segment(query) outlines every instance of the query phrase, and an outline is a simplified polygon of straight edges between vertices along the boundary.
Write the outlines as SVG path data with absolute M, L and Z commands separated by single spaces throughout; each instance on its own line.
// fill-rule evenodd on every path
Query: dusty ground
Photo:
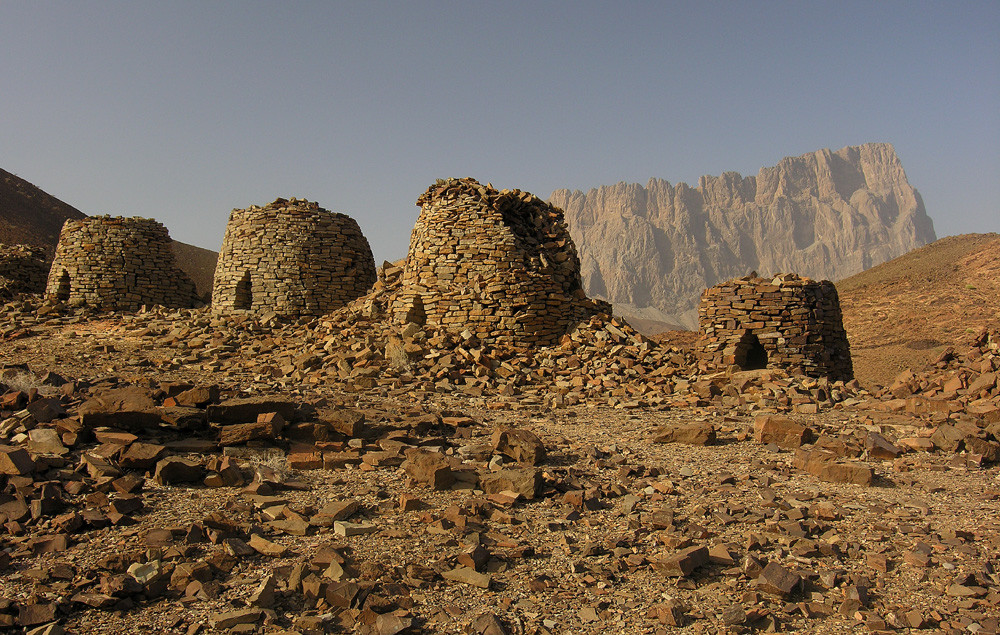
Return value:
M 59 627 L 74 633 L 225 632 L 210 625 L 228 611 L 252 608 L 250 596 L 271 573 L 278 584 L 265 614 L 231 632 L 392 632 L 561 633 L 749 632 L 767 630 L 818 633 L 923 629 L 951 632 L 994 632 L 1000 612 L 1000 468 L 949 452 L 908 452 L 891 461 L 858 456 L 876 475 L 872 485 L 824 482 L 793 466 L 794 451 L 755 442 L 752 418 L 716 405 L 623 409 L 585 403 L 553 410 L 536 395 L 476 398 L 436 392 L 431 384 L 379 384 L 360 392 L 273 376 L 258 364 L 283 346 L 281 331 L 217 329 L 227 337 L 195 346 L 182 326 L 163 320 L 40 318 L 27 337 L 0 343 L 0 365 L 27 364 L 38 374 L 51 369 L 71 379 L 155 386 L 166 380 L 221 385 L 224 394 L 271 394 L 305 403 L 324 399 L 362 411 L 372 433 L 351 447 L 378 453 L 395 432 L 486 473 L 506 464 L 488 445 L 494 428 L 512 426 L 534 432 L 548 449 L 537 498 L 512 500 L 465 486 L 440 491 L 413 479 L 398 464 L 302 470 L 289 467 L 290 442 L 281 439 L 225 449 L 248 472 L 275 469 L 276 497 L 263 502 L 242 487 L 208 487 L 198 484 L 160 485 L 147 472 L 142 497 L 145 507 L 127 523 L 73 533 L 67 550 L 33 554 L 30 541 L 57 531 L 48 517 L 11 528 L 0 543 L 13 558 L 0 584 L 8 615 L 29 604 L 56 604 Z M 869 404 L 791 416 L 819 434 L 857 448 L 872 430 L 892 440 L 929 435 L 935 424 L 930 418 L 871 409 Z M 155 562 L 166 579 L 187 563 L 209 562 L 212 576 L 198 585 L 119 596 L 110 608 L 97 609 L 72 599 L 78 592 L 98 593 L 114 556 L 128 564 Z M 349 579 L 371 591 L 363 606 L 339 607 L 329 594 L 319 601 L 291 579 L 297 567 L 332 587 L 336 581 L 322 576 L 331 556 L 334 547 Z M 290 550 L 273 558 L 218 543 L 184 541 L 192 525 L 221 512 L 245 538 L 255 534 Z M 285 518 L 312 519 L 328 503 L 349 500 L 361 504 L 351 522 L 374 526 L 372 533 L 340 537 L 328 526 L 309 523 L 305 536 L 271 525 L 274 508 Z M 654 429 L 692 423 L 714 426 L 719 438 L 714 446 L 651 442 Z M 490 575 L 487 589 L 443 578 L 478 544 L 486 551 L 479 573 Z M 666 564 L 684 548 L 711 547 L 712 559 L 683 576 L 673 575 Z M 761 582 L 760 568 L 770 563 L 800 580 L 789 594 L 775 593 Z M 88 478 L 89 489 L 67 499 L 68 508 L 83 511 L 96 504 L 86 496 L 101 484 Z M 66 469 L 76 468 L 80 452 L 98 451 L 99 443 L 88 442 L 72 449 Z M 419 509 L 405 511 L 398 506 L 402 495 L 419 498 Z M 35 475 L 36 484 L 66 476 L 51 471 Z M 429 416 L 438 424 L 418 435 L 415 426 Z M 182 455 L 204 463 L 220 450 Z M 64 400 L 71 414 L 88 392 Z M 171 436 L 164 432 L 142 441 L 167 443 Z

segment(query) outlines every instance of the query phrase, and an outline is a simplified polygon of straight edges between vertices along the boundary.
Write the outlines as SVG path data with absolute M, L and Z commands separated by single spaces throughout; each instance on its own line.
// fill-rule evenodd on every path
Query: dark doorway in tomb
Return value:
M 756 335 L 747 331 L 743 335 L 737 345 L 735 353 L 735 363 L 742 370 L 752 370 L 763 369 L 767 368 L 768 358 L 767 352 Z

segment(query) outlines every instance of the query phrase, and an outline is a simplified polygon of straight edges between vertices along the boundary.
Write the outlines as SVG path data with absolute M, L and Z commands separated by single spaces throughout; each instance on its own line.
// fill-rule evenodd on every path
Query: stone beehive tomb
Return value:
M 529 193 L 516 190 L 498 191 L 471 178 L 439 180 L 416 201 L 422 210 L 414 228 L 402 276 L 402 284 L 390 308 L 397 322 L 413 322 L 471 331 L 483 342 L 517 345 L 551 345 L 577 323 L 599 312 L 610 313 L 610 305 L 587 299 L 582 289 L 579 258 L 560 211 Z
M 828 281 L 819 282 L 793 274 L 780 274 L 771 279 L 760 278 L 755 275 L 724 282 L 703 292 L 699 308 L 700 338 L 698 344 L 698 353 L 703 366 L 710 368 L 724 368 L 734 366 L 744 370 L 764 368 L 782 368 L 794 373 L 846 381 L 853 378 L 853 367 L 835 284 Z
M 221 310 L 244 310 L 257 313 L 269 311 L 288 316 L 321 315 L 341 307 L 365 293 L 376 281 L 375 263 L 369 244 L 356 221 L 346 215 L 325 210 L 316 203 L 293 198 L 286 200 L 280 198 L 263 207 L 253 206 L 232 211 L 217 263 L 213 286 L 213 308 Z
M 42 293 L 45 288 L 49 267 L 44 249 L 28 245 L 8 245 L 0 244 L 0 302 L 9 299 L 20 293 Z
M 198 301 L 195 285 L 177 265 L 167 229 L 154 219 L 96 216 L 78 220 L 67 220 L 62 229 L 47 280 L 46 295 L 71 304 L 83 304 L 97 309 L 131 311 L 146 305 L 157 304 L 170 307 L 193 307 Z

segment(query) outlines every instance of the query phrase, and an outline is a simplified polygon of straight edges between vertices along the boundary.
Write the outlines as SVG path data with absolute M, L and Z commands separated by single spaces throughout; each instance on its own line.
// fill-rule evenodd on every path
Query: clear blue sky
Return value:
M 556 188 L 582 189 L 624 181 L 645 183 L 651 176 L 696 184 L 699 176 L 733 170 L 750 175 L 788 155 L 873 141 L 893 142 L 912 183 L 921 193 L 939 235 L 1000 230 L 1000 1 L 974 2 L 375 2 L 36 2 L 5 0 L 0 7 L 0 165 L 89 214 L 141 215 L 160 219 L 178 240 L 218 250 L 230 209 L 294 195 L 357 218 L 379 260 L 403 257 L 418 210 L 414 200 L 436 177 L 467 176 L 547 197 Z

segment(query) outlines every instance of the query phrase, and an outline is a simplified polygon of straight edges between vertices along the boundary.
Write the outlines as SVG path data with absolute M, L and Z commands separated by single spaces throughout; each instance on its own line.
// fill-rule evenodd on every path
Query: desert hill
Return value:
M 831 151 L 826 149 L 801 156 L 784 158 L 774 167 L 761 169 L 756 177 L 727 172 L 718 177 L 702 176 L 697 188 L 652 178 L 646 186 L 624 183 L 592 189 L 588 192 L 556 190 L 549 201 L 562 209 L 580 254 L 585 288 L 588 295 L 613 302 L 617 314 L 696 328 L 696 307 L 703 288 L 751 272 L 794 272 L 818 279 L 840 280 L 935 240 L 934 228 L 918 192 L 908 182 L 900 160 L 890 143 L 873 143 Z
M 1000 234 L 967 234 L 942 239 L 837 283 L 856 374 L 863 383 L 888 384 L 904 368 L 919 369 L 938 356 L 948 346 L 964 352 L 971 337 L 983 329 L 1000 327 Z
M 25 180 L 0 168 L 0 244 L 26 244 L 43 248 L 51 260 L 63 224 L 66 220 L 83 218 L 87 215 L 74 207 L 52 196 Z M 194 281 L 200 295 L 210 294 L 217 252 L 174 241 L 173 247 L 179 265 Z
M 173 250 L 179 267 L 188 275 L 195 284 L 200 296 L 210 295 L 212 288 L 215 269 L 218 256 L 218 252 L 177 241 L 172 241 Z
M 50 256 L 54 251 L 63 223 L 68 219 L 76 219 L 85 218 L 86 214 L 66 203 L 50 195 L 28 182 L 0 168 L 0 243 L 9 244 L 27 244 L 45 249 Z

